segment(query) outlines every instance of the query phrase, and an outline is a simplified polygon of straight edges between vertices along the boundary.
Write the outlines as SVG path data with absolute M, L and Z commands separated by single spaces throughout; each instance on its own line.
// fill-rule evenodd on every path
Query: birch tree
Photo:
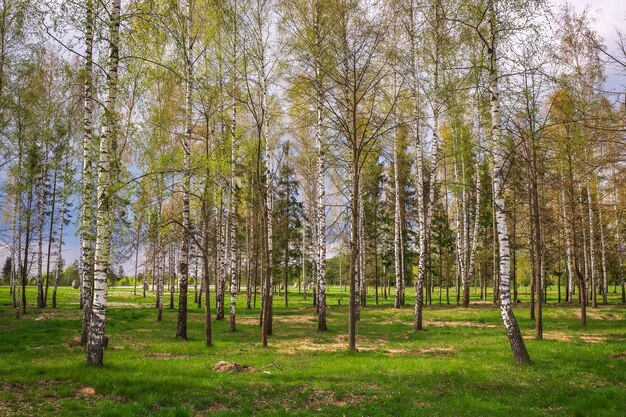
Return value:
M 103 366 L 104 335 L 106 315 L 106 279 L 109 266 L 110 242 L 112 230 L 112 209 L 111 180 L 112 151 L 117 131 L 116 105 L 119 57 L 119 39 L 121 4 L 119 0 L 111 0 L 109 5 L 110 9 L 109 30 L 109 53 L 106 77 L 106 96 L 103 120 L 98 163 L 98 183 L 96 193 L 97 201 L 96 240 L 94 259 L 94 277 L 93 302 L 89 322 L 89 326 L 86 357 L 86 364 L 92 366 Z

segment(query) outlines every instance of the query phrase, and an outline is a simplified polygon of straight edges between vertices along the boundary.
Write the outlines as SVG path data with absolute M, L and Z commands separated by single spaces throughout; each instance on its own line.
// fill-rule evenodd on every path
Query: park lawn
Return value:
M 610 305 L 590 308 L 587 327 L 579 325 L 579 305 L 554 304 L 556 290 L 551 287 L 548 305 L 544 307 L 544 340 L 534 340 L 534 321 L 529 320 L 528 303 L 516 304 L 515 311 L 533 362 L 532 366 L 515 366 L 497 307 L 473 294 L 472 305 L 466 309 L 452 305 L 425 306 L 425 331 L 416 334 L 412 330 L 412 294 L 407 294 L 407 306 L 399 310 L 392 308 L 392 299 L 382 300 L 376 308 L 371 293 L 357 328 L 359 353 L 347 353 L 347 298 L 338 306 L 339 288 L 329 289 L 328 333 L 318 333 L 314 308 L 298 294 L 290 294 L 289 307 L 285 309 L 283 296 L 274 295 L 274 333 L 267 348 L 262 348 L 257 309 L 246 310 L 244 293 L 238 303 L 238 331 L 230 334 L 227 321 L 213 322 L 214 347 L 204 347 L 204 312 L 190 302 L 189 341 L 175 340 L 177 310 L 168 309 L 170 295 L 166 293 L 163 323 L 155 323 L 154 292 L 148 291 L 148 297 L 134 296 L 131 288 L 110 289 L 106 332 L 110 338 L 103 369 L 84 367 L 84 350 L 76 344 L 80 334 L 82 315 L 77 302 L 77 290 L 60 288 L 58 309 L 39 310 L 28 304 L 28 314 L 16 321 L 7 287 L 0 287 L 0 416 L 233 416 L 238 415 L 275 416 L 466 416 L 622 416 L 626 414 L 626 310 L 611 287 Z M 211 367 L 221 360 L 251 366 L 253 371 L 241 373 L 218 373 Z M 28 289 L 28 300 L 36 300 L 34 287 Z

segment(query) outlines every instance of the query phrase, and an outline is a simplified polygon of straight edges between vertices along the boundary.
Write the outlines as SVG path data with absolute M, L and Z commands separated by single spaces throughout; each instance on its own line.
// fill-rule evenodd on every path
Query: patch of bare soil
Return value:
M 36 321 L 43 321 L 55 319 L 62 319 L 71 318 L 76 316 L 76 311 L 66 310 L 48 309 L 34 316 L 29 315 L 25 315 L 24 318 L 32 317 Z
M 96 392 L 95 388 L 87 386 L 83 387 L 81 387 L 78 391 L 77 395 L 79 396 L 88 397 L 92 396 L 96 394 Z
M 132 307 L 136 308 L 145 307 L 146 305 L 142 303 L 138 303 L 118 302 L 109 302 L 108 301 L 107 306 L 112 307 Z
M 74 336 L 70 341 L 66 343 L 66 347 L 67 347 L 70 349 L 80 346 L 81 338 L 80 336 Z
M 620 315 L 612 312 L 604 312 L 592 310 L 587 310 L 587 316 L 592 319 L 597 320 L 621 320 L 622 318 Z M 579 318 L 580 314 L 579 313 L 574 315 L 576 316 L 574 317 Z
M 251 366 L 239 364 L 240 363 L 232 362 L 220 361 L 213 365 L 212 368 L 215 372 L 227 373 L 251 372 L 255 370 Z
M 286 340 L 278 342 L 278 351 L 282 353 L 291 354 L 295 354 L 305 352 L 335 352 L 346 348 L 346 345 L 342 343 L 336 343 L 332 342 L 326 343 L 315 343 L 310 337 L 296 342 Z
M 37 316 L 34 320 L 37 321 L 42 321 L 52 319 L 56 317 L 56 311 L 54 310 L 47 310 Z
M 622 352 L 622 353 L 611 354 L 610 357 L 615 359 L 619 359 L 626 360 L 626 352 Z
M 405 355 L 410 353 L 411 352 L 409 349 L 399 348 L 386 348 L 383 353 L 386 355 L 394 356 L 401 355 Z
M 364 400 L 376 398 L 375 396 L 367 397 L 358 394 L 348 393 L 340 398 L 337 398 L 336 394 L 332 391 L 319 388 L 312 388 L 312 393 L 308 396 L 305 407 L 308 409 L 314 409 L 317 411 L 322 411 L 322 406 L 330 406 L 341 407 L 362 404 Z
M 422 349 L 418 349 L 417 354 L 423 354 L 437 357 L 450 356 L 454 354 L 457 349 L 451 346 L 430 346 Z
M 218 412 L 228 411 L 229 409 L 226 405 L 220 402 L 217 402 L 212 404 L 208 407 L 202 410 L 197 411 L 195 414 L 196 417 L 201 417 L 210 416 Z
M 180 354 L 162 353 L 156 352 L 154 353 L 147 354 L 146 353 L 145 358 L 156 359 L 167 360 L 180 359 L 187 358 L 190 356 Z
M 259 325 L 259 317 L 251 316 L 245 316 L 243 317 L 237 317 L 236 319 L 236 323 L 238 324 L 251 325 Z
M 443 321 L 425 320 L 425 326 L 429 325 L 435 327 L 463 327 L 484 328 L 496 328 L 501 327 L 495 324 L 464 321 Z
M 301 315 L 276 315 L 272 318 L 275 322 L 284 323 L 310 323 L 316 320 L 313 316 Z
M 609 338 L 605 335 L 597 334 L 570 334 L 559 332 L 543 332 L 543 338 L 549 340 L 555 340 L 569 342 L 573 341 L 577 338 L 585 342 L 590 343 L 600 343 L 605 341 Z
M 389 346 L 389 340 L 377 338 L 378 339 L 370 339 L 362 337 L 357 337 L 357 351 L 363 352 L 372 351 L 381 351 L 384 355 L 394 356 L 411 354 L 424 355 L 428 355 L 436 357 L 453 355 L 456 349 L 449 346 L 434 346 L 423 348 L 393 347 Z M 282 353 L 291 354 L 295 354 L 309 352 L 339 352 L 348 350 L 348 339 L 346 335 L 338 335 L 334 340 L 317 343 L 311 338 L 302 339 L 295 342 L 291 340 L 277 341 L 277 350 Z

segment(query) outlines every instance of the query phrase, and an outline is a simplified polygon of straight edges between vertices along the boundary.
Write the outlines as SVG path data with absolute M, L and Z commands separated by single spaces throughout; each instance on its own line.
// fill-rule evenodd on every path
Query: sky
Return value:
M 590 12 L 590 16 L 594 19 L 593 26 L 596 31 L 604 40 L 605 44 L 611 52 L 615 50 L 616 28 L 626 31 L 626 0 L 597 0 L 593 1 L 585 0 L 571 0 L 569 1 L 579 13 L 588 7 Z M 64 235 L 65 245 L 63 251 L 63 256 L 67 265 L 71 263 L 80 256 L 80 242 L 78 238 L 75 224 L 79 215 L 75 213 L 72 224 L 67 227 Z M 620 72 L 615 68 L 607 67 L 607 79 L 605 85 L 606 89 L 617 92 L 622 92 L 626 95 L 626 74 Z M 122 266 L 128 275 L 134 273 L 134 265 L 132 261 Z M 559 10 L 560 6 L 564 4 L 564 1 L 552 1 L 552 8 L 555 13 Z M 74 202 L 76 207 L 78 202 Z M 622 100 L 626 100 L 625 96 Z M 142 270 L 141 265 L 139 270 Z
M 569 3 L 573 5 L 578 12 L 582 12 L 587 6 L 589 8 L 590 16 L 594 18 L 593 26 L 599 35 L 604 39 L 605 45 L 609 51 L 616 51 L 616 28 L 626 33 L 626 0 L 597 0 L 593 1 L 585 0 L 570 0 Z M 626 74 L 620 72 L 615 68 L 609 66 L 606 70 L 607 78 L 605 86 L 608 90 L 626 93 Z M 553 4 L 553 10 L 557 11 L 560 6 L 566 2 L 556 0 Z

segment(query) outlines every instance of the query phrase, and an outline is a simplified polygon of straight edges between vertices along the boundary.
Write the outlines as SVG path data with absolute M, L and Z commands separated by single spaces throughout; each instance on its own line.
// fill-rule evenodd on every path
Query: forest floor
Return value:
M 78 291 L 67 288 L 59 289 L 59 309 L 40 310 L 29 304 L 27 314 L 17 321 L 9 302 L 8 287 L 0 287 L 0 416 L 233 416 L 237 415 L 274 416 L 518 416 L 623 416 L 626 411 L 626 310 L 611 287 L 610 305 L 590 308 L 587 327 L 580 326 L 578 305 L 555 304 L 553 287 L 544 310 L 544 341 L 534 339 L 534 322 L 529 319 L 528 293 L 521 292 L 522 302 L 514 308 L 533 362 L 531 366 L 515 367 L 498 309 L 492 302 L 480 302 L 475 294 L 470 308 L 434 305 L 425 307 L 425 331 L 412 332 L 413 298 L 407 296 L 407 306 L 399 310 L 392 308 L 392 299 L 382 300 L 377 308 L 371 296 L 357 326 L 358 353 L 347 353 L 347 296 L 338 307 L 339 288 L 332 287 L 329 295 L 328 333 L 318 333 L 314 308 L 298 294 L 290 294 L 289 307 L 285 309 L 283 296 L 274 296 L 274 333 L 267 348 L 262 348 L 257 309 L 245 310 L 245 296 L 239 297 L 237 333 L 229 333 L 228 320 L 213 322 L 213 347 L 204 347 L 204 312 L 190 302 L 189 341 L 175 340 L 177 310 L 169 310 L 169 293 L 166 297 L 162 324 L 155 322 L 154 293 L 150 290 L 148 298 L 133 295 L 132 289 L 109 289 L 109 305 L 106 331 L 110 338 L 102 369 L 84 367 L 84 350 L 78 345 L 82 317 L 77 303 Z M 223 365 L 220 373 L 212 368 L 220 361 L 235 362 L 244 366 Z M 34 288 L 28 288 L 28 299 L 32 302 L 36 297 Z

